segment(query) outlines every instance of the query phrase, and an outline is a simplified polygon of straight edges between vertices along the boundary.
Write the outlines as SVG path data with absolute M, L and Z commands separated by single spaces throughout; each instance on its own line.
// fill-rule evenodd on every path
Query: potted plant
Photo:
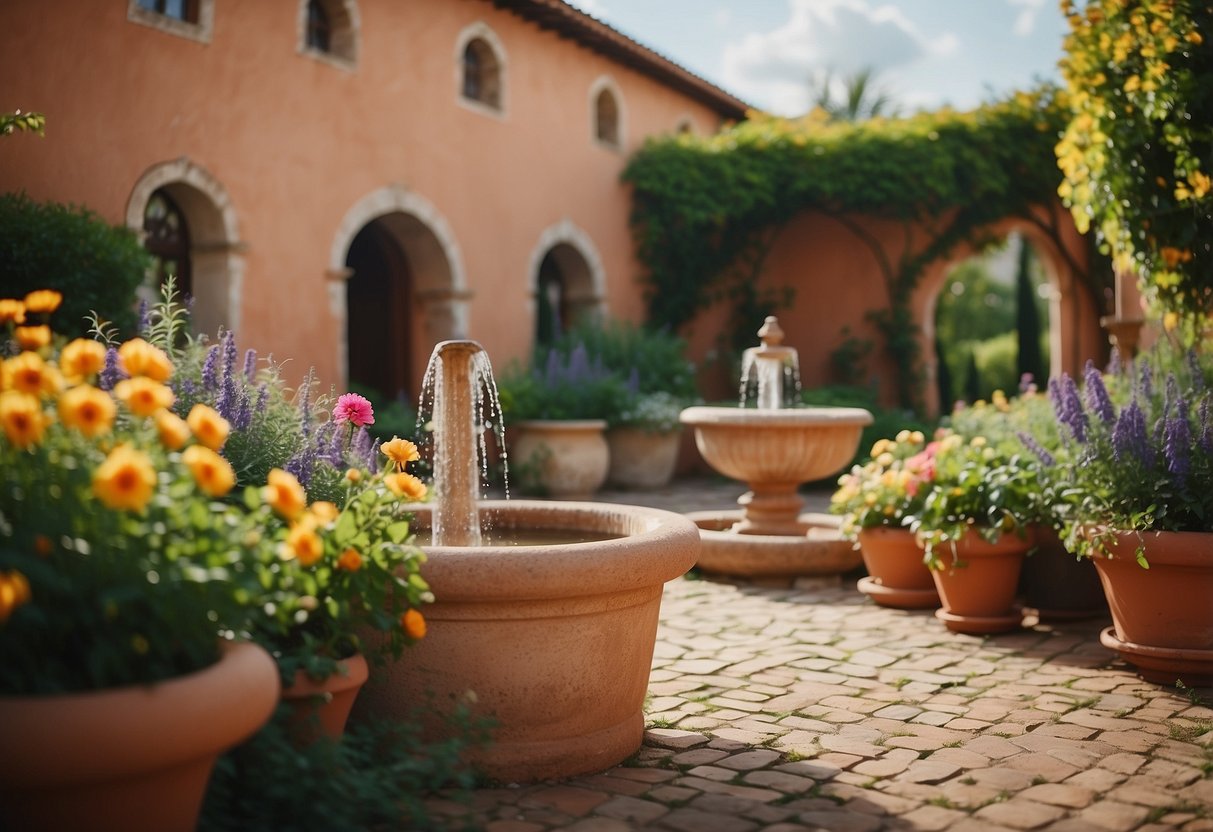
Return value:
M 231 467 L 217 452 L 225 432 L 220 415 L 203 406 L 184 421 L 170 412 L 172 363 L 164 352 L 140 338 L 116 348 L 111 367 L 125 377 L 108 392 L 98 385 L 107 361 L 104 346 L 82 338 L 64 344 L 44 322 L 61 301 L 57 292 L 37 291 L 21 299 L 0 300 L 0 650 L 0 721 L 6 726 L 0 744 L 0 825 L 15 828 L 193 828 L 211 768 L 218 754 L 249 736 L 268 719 L 278 700 L 278 674 L 266 651 L 245 640 L 258 602 L 257 574 L 271 567 L 263 547 L 247 544 L 260 533 L 256 517 L 244 507 L 224 500 L 236 480 Z
M 584 345 L 577 345 L 566 354 L 557 349 L 538 350 L 529 369 L 512 368 L 498 381 L 503 415 L 507 421 L 509 452 L 514 472 L 522 489 L 558 498 L 585 498 L 597 491 L 605 481 L 609 468 L 609 450 L 604 435 L 608 422 L 614 419 L 625 392 L 623 379 L 597 362 L 592 362 Z
M 921 506 L 932 486 L 934 472 L 926 438 L 921 431 L 902 430 L 893 439 L 883 438 L 874 442 L 868 462 L 853 467 L 839 478 L 837 490 L 832 494 L 829 511 L 842 515 L 841 529 L 844 536 L 857 540 L 869 576 L 859 580 L 858 588 L 879 605 L 905 609 L 934 608 L 939 605 L 939 597 L 929 570 L 924 563 L 922 548 L 908 525 L 909 519 Z
M 608 482 L 623 488 L 634 489 L 654 489 L 667 485 L 673 477 L 676 468 L 681 437 L 680 413 L 689 403 L 668 392 L 657 391 L 646 393 L 635 393 L 627 398 L 618 415 L 611 423 L 606 435 L 610 459 Z
M 1210 421 L 1210 369 L 1206 352 L 1182 353 L 1166 340 L 1105 376 L 1088 364 L 1082 391 L 1067 375 L 1049 386 L 1064 442 L 1049 473 L 1057 481 L 1065 544 L 1076 554 L 1093 558 L 1112 614 L 1113 626 L 1101 633 L 1101 641 L 1135 666 L 1147 680 L 1164 683 L 1206 684 L 1213 680 L 1213 548 L 1209 525 L 1213 514 L 1213 425 Z
M 1028 458 L 1028 452 L 992 442 L 982 434 L 967 436 L 943 427 L 925 451 L 933 472 L 933 485 L 920 506 L 909 517 L 909 525 L 924 545 L 925 557 L 943 604 L 935 614 L 950 631 L 973 634 L 997 633 L 1019 628 L 1023 612 L 1014 606 L 1022 560 L 1033 545 L 1027 526 L 1036 519 L 1038 469 Z

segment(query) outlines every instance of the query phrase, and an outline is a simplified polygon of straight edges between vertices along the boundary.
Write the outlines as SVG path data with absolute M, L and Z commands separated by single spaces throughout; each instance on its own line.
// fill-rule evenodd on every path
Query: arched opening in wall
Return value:
M 190 237 L 189 226 L 184 214 L 166 190 L 162 188 L 152 193 L 145 208 L 143 225 L 145 249 L 152 255 L 153 261 L 152 269 L 140 291 L 141 298 L 153 304 L 160 298 L 160 289 L 171 275 L 175 286 L 182 297 L 193 297 L 192 269 L 190 259 Z
M 302 50 L 317 56 L 335 59 L 342 64 L 351 65 L 356 62 L 358 22 L 353 0 L 303 0 L 301 12 Z
M 345 265 L 353 272 L 346 283 L 348 380 L 351 387 L 360 389 L 375 401 L 414 401 L 417 387 L 412 376 L 413 282 L 409 261 L 399 241 L 388 223 L 382 218 L 369 223 L 361 229 L 350 244 Z
M 615 148 L 620 147 L 620 121 L 619 106 L 614 93 L 608 88 L 602 88 L 597 94 L 594 102 L 595 124 L 595 136 L 600 142 Z
M 237 325 L 237 303 L 242 266 L 233 213 L 224 189 L 203 171 L 187 161 L 178 161 L 152 168 L 136 186 L 127 207 L 127 226 L 140 229 L 145 247 L 154 258 L 154 264 L 139 291 L 141 299 L 154 302 L 160 299 L 162 282 L 169 273 L 174 274 L 179 296 L 189 302 L 192 332 L 214 336 L 221 329 L 235 329 Z
M 462 94 L 465 99 L 476 102 L 494 109 L 501 109 L 501 66 L 493 47 L 483 38 L 474 36 L 464 47 L 463 54 Z
M 927 393 L 937 397 L 940 413 L 949 413 L 957 401 L 988 400 L 997 389 L 1012 397 L 1030 383 L 1044 388 L 1050 373 L 1057 290 L 1044 258 L 1024 236 L 1014 231 L 979 254 L 954 264 L 948 271 L 936 299 L 934 315 L 935 390 Z
M 598 318 L 599 307 L 589 262 L 577 248 L 567 243 L 558 243 L 547 251 L 540 262 L 535 284 L 536 316 L 535 343 L 549 344 L 580 323 Z

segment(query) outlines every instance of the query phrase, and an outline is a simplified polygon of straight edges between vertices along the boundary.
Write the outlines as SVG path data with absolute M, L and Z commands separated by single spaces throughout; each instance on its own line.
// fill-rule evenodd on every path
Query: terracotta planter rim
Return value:
M 1206 567 L 1213 563 L 1213 546 L 1209 545 L 1213 537 L 1213 532 L 1145 531 L 1111 531 L 1112 538 L 1106 544 L 1107 552 L 1092 552 L 1091 557 L 1109 561 L 1126 559 L 1135 562 L 1137 547 L 1144 543 L 1147 549 L 1146 560 L 1151 563 L 1165 563 L 1176 566 Z M 1150 545 L 1151 541 L 1167 541 L 1165 548 L 1158 550 Z M 1087 527 L 1093 532 L 1099 527 Z
M 576 430 L 605 430 L 607 426 L 607 421 L 602 419 L 529 419 L 509 423 L 506 427 Z
M 369 666 L 364 654 L 358 653 L 338 661 L 339 670 L 321 680 L 315 680 L 303 670 L 297 670 L 291 684 L 283 688 L 282 693 L 283 698 L 292 698 L 329 693 L 336 693 L 363 685 L 369 677 Z M 340 668 L 345 668 L 344 674 Z

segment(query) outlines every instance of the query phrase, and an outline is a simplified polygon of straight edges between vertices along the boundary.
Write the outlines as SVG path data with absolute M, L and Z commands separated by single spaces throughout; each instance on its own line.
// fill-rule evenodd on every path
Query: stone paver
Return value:
M 928 612 L 879 608 L 855 590 L 853 579 L 763 583 L 686 577 L 666 585 L 651 680 L 644 746 L 629 761 L 606 772 L 561 782 L 478 788 L 467 805 L 438 797 L 431 803 L 436 823 L 495 832 L 622 832 L 629 829 L 699 832 L 830 830 L 865 832 L 997 832 L 1005 829 L 1056 832 L 1213 832 L 1213 689 L 1173 689 L 1147 683 L 1097 641 L 1107 619 L 1034 625 L 1019 632 L 982 638 L 951 634 Z M 600 498 L 685 512 L 731 507 L 743 488 L 734 482 L 677 483 L 661 493 L 604 493 Z M 823 511 L 828 494 L 809 494 L 808 511 Z

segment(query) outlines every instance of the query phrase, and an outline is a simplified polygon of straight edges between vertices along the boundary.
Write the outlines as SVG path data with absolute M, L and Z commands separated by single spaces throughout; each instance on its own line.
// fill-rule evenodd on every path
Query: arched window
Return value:
M 305 41 L 307 47 L 322 52 L 331 52 L 332 34 L 331 22 L 328 14 L 320 0 L 308 0 Z
M 359 20 L 355 0 L 300 0 L 299 13 L 299 48 L 301 52 L 349 67 L 356 63 Z
M 143 229 L 145 233 L 144 246 L 153 257 L 154 265 L 149 287 L 155 299 L 159 299 L 159 288 L 170 274 L 175 277 L 177 290 L 183 296 L 192 294 L 189 229 L 182 211 L 165 189 L 156 189 L 148 200 L 144 215 Z
M 195 24 L 199 22 L 198 5 L 197 0 L 137 0 L 138 6 L 142 9 L 174 19 L 182 22 Z
M 595 135 L 598 140 L 614 147 L 618 147 L 620 142 L 619 119 L 619 110 L 615 95 L 608 89 L 603 88 L 597 95 L 595 101 Z
M 477 37 L 469 41 L 463 51 L 462 95 L 466 99 L 497 109 L 501 108 L 501 67 L 495 52 L 485 39 Z
M 562 271 L 553 253 L 549 252 L 541 263 L 537 279 L 536 342 L 541 345 L 550 345 L 560 337 L 569 325 L 569 310 Z

